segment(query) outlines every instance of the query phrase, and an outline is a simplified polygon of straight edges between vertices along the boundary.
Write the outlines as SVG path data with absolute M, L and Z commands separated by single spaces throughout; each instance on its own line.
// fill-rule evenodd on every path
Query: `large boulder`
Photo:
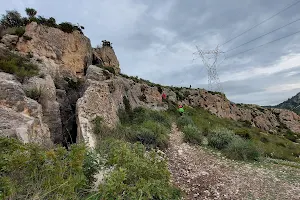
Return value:
M 119 74 L 120 72 L 119 62 L 115 53 L 112 47 L 110 46 L 101 46 L 103 47 L 93 49 L 93 61 L 96 65 L 97 64 L 107 67 L 112 67 L 115 71 L 116 74 Z
M 74 31 L 73 33 L 66 33 L 57 28 L 50 27 L 39 25 L 34 21 L 26 26 L 25 35 L 31 39 L 29 40 L 22 37 L 17 44 L 17 49 L 21 52 L 26 53 L 31 53 L 35 57 L 42 59 L 50 67 L 56 66 L 55 67 L 58 73 L 64 73 L 76 76 L 83 76 L 86 68 L 91 64 L 92 60 L 92 50 L 90 40 L 78 31 Z
M 22 88 L 22 85 L 12 75 L 0 72 L 0 135 L 3 136 L 15 137 L 24 142 L 25 143 L 31 142 L 46 145 L 51 143 L 50 135 L 50 131 L 47 125 L 43 121 L 43 114 L 41 105 L 36 101 L 28 98 Z
M 13 49 L 16 47 L 19 37 L 17 35 L 13 35 L 7 34 L 3 36 L 1 40 L 1 44 L 2 43 L 8 47 L 8 48 Z
M 60 110 L 60 106 L 58 102 L 57 101 L 56 89 L 52 78 L 50 75 L 46 75 L 42 78 L 38 77 L 33 77 L 28 80 L 23 86 L 24 90 L 29 93 L 33 91 L 38 94 L 38 100 L 39 102 L 42 106 L 43 116 L 43 120 L 48 126 L 50 130 L 51 134 L 51 138 L 54 143 L 61 143 L 63 140 L 62 128 L 62 124 Z

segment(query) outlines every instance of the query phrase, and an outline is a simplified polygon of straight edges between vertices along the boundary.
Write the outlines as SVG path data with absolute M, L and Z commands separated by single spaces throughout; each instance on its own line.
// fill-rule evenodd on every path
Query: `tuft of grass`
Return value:
M 87 154 L 88 151 L 83 144 L 79 144 L 71 145 L 68 151 L 65 148 L 61 147 L 46 149 L 35 144 L 23 144 L 19 141 L 12 138 L 0 137 L 0 146 L 1 150 L 0 155 L 0 178 L 0 199 L 51 199 L 55 200 L 64 199 L 82 199 L 86 191 L 91 187 L 89 179 L 95 174 L 96 170 L 95 162 L 93 157 L 88 157 Z
M 14 54 L 6 50 L 0 50 L 0 70 L 7 73 L 13 74 L 22 82 L 27 78 L 38 75 L 38 66 L 31 63 L 30 63 L 29 59 L 20 56 L 16 54 Z
M 40 103 L 40 99 L 41 97 L 42 91 L 41 89 L 37 87 L 32 87 L 34 88 L 30 88 L 30 89 L 25 91 L 27 97 L 28 97 Z
M 190 125 L 194 125 L 194 122 L 191 117 L 187 116 L 188 115 L 184 115 L 180 117 L 177 119 L 177 125 L 179 129 L 181 129 L 185 126 Z
M 101 68 L 115 75 L 116 74 L 115 70 L 113 66 L 104 66 L 99 64 L 97 65 L 96 66 Z
M 223 128 L 220 128 L 213 130 L 211 134 L 208 135 L 208 145 L 214 148 L 221 150 L 226 148 L 233 140 L 235 136 L 234 136 L 233 132 L 227 129 Z
M 224 151 L 225 154 L 228 158 L 236 160 L 251 161 L 258 161 L 260 157 L 260 153 L 259 151 L 252 142 L 244 140 L 244 139 L 236 137 L 230 144 L 229 142 L 229 144 Z
M 25 31 L 25 27 L 17 27 L 14 34 L 20 37 L 22 37 L 24 35 Z
M 194 144 L 196 144 L 201 145 L 203 140 L 203 138 L 202 134 L 198 128 L 190 124 L 189 124 L 185 126 L 184 126 L 182 130 L 182 131 L 184 134 L 184 141 L 187 142 Z

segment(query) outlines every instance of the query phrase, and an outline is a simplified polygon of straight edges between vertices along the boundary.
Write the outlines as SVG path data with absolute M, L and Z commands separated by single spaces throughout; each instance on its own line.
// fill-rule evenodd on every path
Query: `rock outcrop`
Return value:
M 82 97 L 78 100 L 76 112 L 77 114 L 77 140 L 87 142 L 91 147 L 95 147 L 95 136 L 93 132 L 93 121 L 97 116 L 101 117 L 106 125 L 113 128 L 118 122 L 118 109 L 125 109 L 124 99 L 127 99 L 132 108 L 140 106 L 158 110 L 166 110 L 168 106 L 162 103 L 161 95 L 156 87 L 151 87 L 145 84 L 136 83 L 132 80 L 124 78 L 120 76 L 116 76 L 104 69 L 94 66 L 90 66 L 87 71 L 86 77 L 87 79 L 85 85 L 85 91 Z
M 112 67 L 115 71 L 116 74 L 120 74 L 120 71 L 119 62 L 112 47 L 111 46 L 103 45 L 101 48 L 97 48 L 93 49 L 93 64 L 98 64 L 105 67 Z
M 41 94 L 39 94 L 38 100 L 42 107 L 43 115 L 43 120 L 48 126 L 50 130 L 51 134 L 51 138 L 54 143 L 61 143 L 63 140 L 62 127 L 62 123 L 59 104 L 56 100 L 57 96 L 56 94 L 56 90 L 52 77 L 49 75 L 44 75 L 46 76 L 42 78 L 38 77 L 33 77 L 28 80 L 23 86 L 24 90 L 28 92 L 32 91 L 34 90 Z
M 95 49 L 91 48 L 90 40 L 78 31 L 71 33 L 66 33 L 56 28 L 44 26 L 33 22 L 26 26 L 25 37 L 6 35 L 1 40 L 0 47 L 12 50 L 16 48 L 20 54 L 32 56 L 31 61 L 39 66 L 40 72 L 38 76 L 33 77 L 21 84 L 11 75 L 0 73 L 0 134 L 16 137 L 25 142 L 34 142 L 51 141 L 57 143 L 84 141 L 94 148 L 96 144 L 96 137 L 93 132 L 94 119 L 98 116 L 102 118 L 105 124 L 110 127 L 115 127 L 119 120 L 118 115 L 119 109 L 124 109 L 128 103 L 132 109 L 140 106 L 156 110 L 166 110 L 170 104 L 162 101 L 162 92 L 167 94 L 168 102 L 174 105 L 180 103 L 196 107 L 201 107 L 222 118 L 227 118 L 238 121 L 245 121 L 257 128 L 274 133 L 281 129 L 289 129 L 296 133 L 300 133 L 300 116 L 291 111 L 272 108 L 264 108 L 254 105 L 241 105 L 230 102 L 224 95 L 200 89 L 176 88 L 158 86 L 149 82 L 123 76 L 120 72 L 119 62 L 110 42 L 103 40 L 103 46 Z M 34 100 L 27 97 L 24 93 L 37 88 L 41 91 L 38 99 Z M 116 73 L 111 73 L 110 67 Z M 92 63 L 98 66 L 89 65 Z
M 51 144 L 50 131 L 47 125 L 43 120 L 43 113 L 41 105 L 37 102 L 27 97 L 20 84 L 13 75 L 8 74 L 0 72 L 0 135 L 5 136 L 14 137 L 26 143 L 30 142 L 35 143 L 43 144 L 44 145 Z
M 227 118 L 232 119 L 236 121 L 246 121 L 251 123 L 255 127 L 257 127 L 265 131 L 276 132 L 277 129 L 285 127 L 296 133 L 300 133 L 300 116 L 293 112 L 288 110 L 280 109 L 271 109 L 263 108 L 259 106 L 255 105 L 238 105 L 230 102 L 224 95 L 207 91 L 202 89 L 197 90 L 195 89 L 182 89 L 179 93 L 180 96 L 184 96 L 184 100 L 182 102 L 187 105 L 195 106 L 195 107 L 199 106 L 222 118 Z M 167 94 L 174 100 L 174 92 L 167 89 Z
M 56 28 L 39 25 L 35 21 L 26 26 L 25 35 L 31 39 L 20 38 L 17 44 L 17 50 L 26 54 L 29 53 L 38 58 L 43 60 L 46 64 L 48 63 L 50 68 L 56 68 L 56 72 L 51 69 L 52 75 L 59 72 L 61 74 L 65 73 L 76 76 L 83 76 L 85 68 L 91 64 L 92 60 L 92 50 L 90 40 L 78 31 L 74 31 L 73 33 L 66 33 Z
M 11 35 L 7 34 L 3 36 L 1 40 L 1 44 L 2 43 L 7 47 L 11 49 L 14 49 L 16 47 L 19 37 L 16 35 Z

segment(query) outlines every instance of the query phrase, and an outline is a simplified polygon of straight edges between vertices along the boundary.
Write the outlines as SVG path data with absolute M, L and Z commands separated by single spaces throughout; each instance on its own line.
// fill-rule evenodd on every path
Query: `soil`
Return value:
M 264 161 L 249 163 L 230 160 L 226 158 L 221 154 L 203 146 L 191 145 L 182 141 L 183 135 L 177 128 L 174 123 L 172 126 L 172 132 L 170 136 L 170 145 L 166 153 L 168 158 L 168 164 L 172 179 L 173 184 L 182 189 L 186 194 L 184 199 L 257 199 L 300 200 L 300 167 L 292 167 L 273 163 L 264 159 Z

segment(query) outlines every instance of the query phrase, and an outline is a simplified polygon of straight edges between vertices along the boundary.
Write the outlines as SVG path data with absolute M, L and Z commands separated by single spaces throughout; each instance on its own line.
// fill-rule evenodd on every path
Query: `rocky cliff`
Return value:
M 119 62 L 111 46 L 104 45 L 100 48 L 92 49 L 89 39 L 77 31 L 70 33 L 65 33 L 58 29 L 39 25 L 32 23 L 26 26 L 26 31 L 23 37 L 4 36 L 1 41 L 0 48 L 10 50 L 16 49 L 18 54 L 30 55 L 31 62 L 35 63 L 39 69 L 39 74 L 27 79 L 21 83 L 12 75 L 2 72 L 0 74 L 0 135 L 14 136 L 25 142 L 34 142 L 51 141 L 55 143 L 64 143 L 80 141 L 86 141 L 91 147 L 95 147 L 95 137 L 93 133 L 93 121 L 97 116 L 102 117 L 108 126 L 113 127 L 118 123 L 118 109 L 124 109 L 127 102 L 132 108 L 140 106 L 158 110 L 167 110 L 169 105 L 176 105 L 180 103 L 190 106 L 201 107 L 222 118 L 227 118 L 238 121 L 246 121 L 253 126 L 257 127 L 264 131 L 274 133 L 281 129 L 289 129 L 296 133 L 300 133 L 300 117 L 292 111 L 277 109 L 269 109 L 254 105 L 239 105 L 231 103 L 223 94 L 215 93 L 200 89 L 175 88 L 160 86 L 131 77 L 120 75 Z M 33 100 L 25 94 L 37 88 L 41 91 L 38 99 Z M 163 102 L 161 96 L 162 92 L 167 94 L 168 102 Z M 114 68 L 115 73 L 110 73 L 109 67 Z M 100 66 L 91 65 L 91 62 Z
M 38 25 L 36 22 L 32 22 L 32 23 L 26 26 L 25 34 L 23 34 L 27 37 L 21 37 L 18 42 L 16 47 L 18 51 L 27 54 L 31 54 L 35 57 L 41 59 L 46 63 L 50 63 L 48 64 L 51 65 L 51 69 L 49 68 L 50 73 L 54 75 L 57 73 L 61 74 L 66 73 L 70 73 L 75 76 L 84 76 L 84 69 L 90 65 L 92 60 L 92 50 L 90 40 L 78 31 L 74 31 L 73 33 L 66 33 L 61 30 L 56 28 Z

